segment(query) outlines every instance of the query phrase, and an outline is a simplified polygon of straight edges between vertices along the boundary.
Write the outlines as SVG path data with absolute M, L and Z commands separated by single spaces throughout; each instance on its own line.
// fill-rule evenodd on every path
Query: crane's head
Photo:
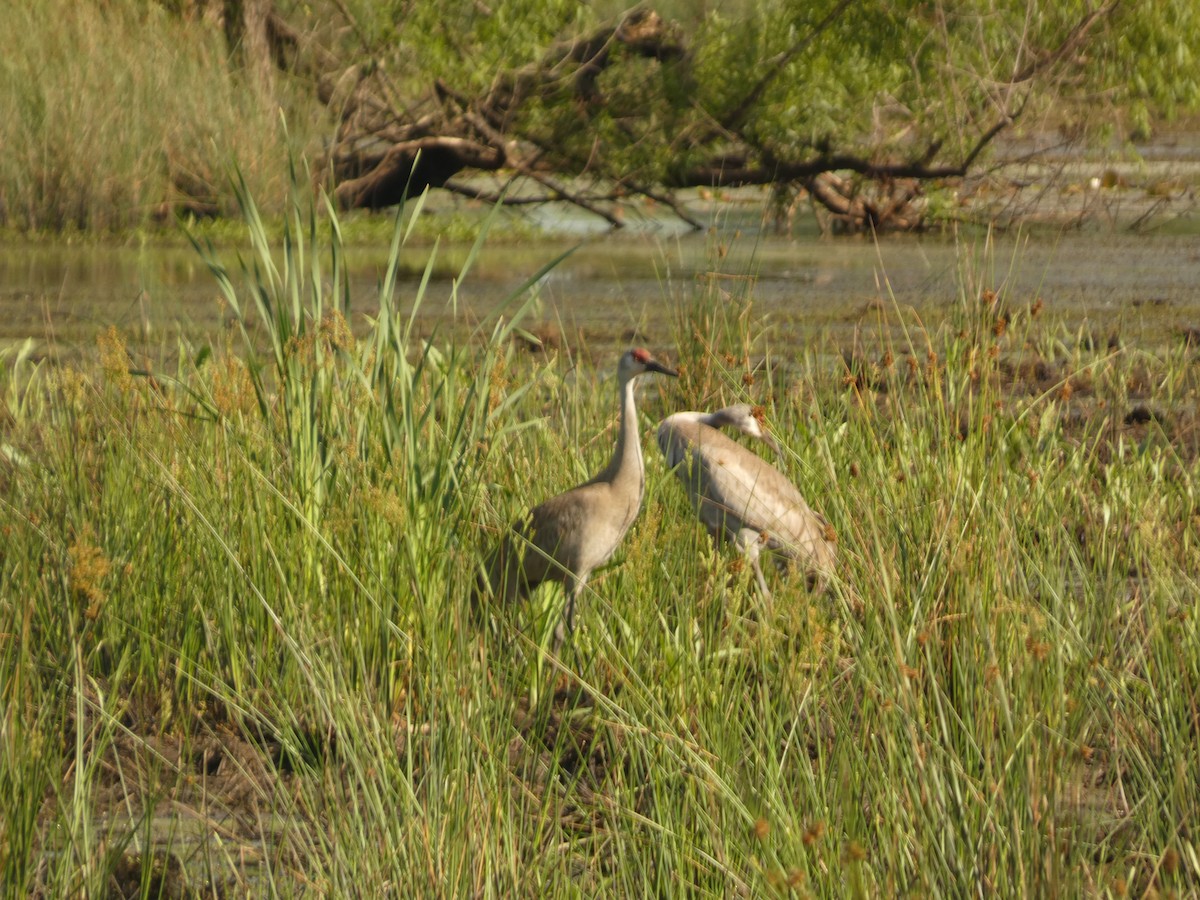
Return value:
M 645 348 L 632 348 L 622 355 L 618 367 L 618 376 L 622 383 L 642 373 L 654 372 L 674 377 L 678 377 L 678 372 L 655 360 Z
M 742 403 L 729 406 L 710 414 L 706 423 L 718 428 L 728 426 L 735 428 L 742 433 L 767 443 L 777 453 L 782 452 L 773 437 L 765 428 L 763 424 L 764 412 L 763 407 Z

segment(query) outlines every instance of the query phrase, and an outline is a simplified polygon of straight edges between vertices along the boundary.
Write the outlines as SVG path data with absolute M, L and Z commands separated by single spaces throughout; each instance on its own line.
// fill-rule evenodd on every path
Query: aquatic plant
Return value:
M 106 333 L 97 360 L 51 370 L 11 351 L 0 368 L 0 792 L 5 798 L 0 866 L 6 891 L 47 895 L 188 891 L 271 895 L 387 893 L 607 894 L 1022 895 L 1196 891 L 1196 706 L 1200 682 L 1195 615 L 1197 533 L 1194 352 L 1187 347 L 1108 348 L 1063 329 L 1051 296 L 1014 296 L 989 244 L 963 241 L 957 303 L 943 322 L 925 323 L 886 295 L 868 312 L 882 327 L 840 359 L 814 340 L 798 355 L 774 349 L 754 316 L 752 279 L 736 304 L 680 289 L 681 394 L 651 391 L 641 404 L 649 423 L 671 408 L 754 398 L 788 452 L 780 463 L 832 521 L 843 565 L 828 594 L 808 595 L 800 578 L 773 577 L 774 611 L 764 618 L 737 556 L 712 547 L 654 454 L 648 454 L 646 507 L 614 565 L 592 580 L 571 656 L 543 665 L 524 610 L 476 624 L 466 601 L 485 543 L 534 496 L 551 495 L 597 465 L 611 444 L 599 427 L 611 416 L 610 361 L 525 352 L 514 337 L 539 272 L 473 329 L 419 337 L 415 312 L 440 301 L 454 314 L 457 280 L 439 298 L 429 277 L 405 297 L 394 278 L 421 203 L 402 209 L 368 320 L 347 288 L 336 214 L 293 193 L 283 237 L 273 243 L 243 188 L 251 245 L 236 265 L 201 243 L 235 327 L 209 344 L 179 346 L 174 369 L 133 359 L 119 332 Z

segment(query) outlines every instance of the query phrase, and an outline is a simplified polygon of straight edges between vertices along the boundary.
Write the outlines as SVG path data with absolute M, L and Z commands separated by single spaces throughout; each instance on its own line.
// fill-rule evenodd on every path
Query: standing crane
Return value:
M 734 541 L 750 560 L 764 598 L 771 596 L 758 561 L 763 545 L 805 567 L 821 584 L 832 572 L 836 557 L 836 539 L 830 524 L 809 506 L 793 483 L 775 467 L 719 430 L 727 425 L 767 443 L 778 453 L 778 445 L 760 424 L 761 412 L 747 404 L 736 404 L 711 413 L 689 411 L 676 413 L 661 421 L 656 437 L 669 467 L 676 471 L 699 519 L 717 542 Z
M 644 490 L 644 467 L 634 394 L 634 379 L 650 371 L 674 377 L 679 373 L 655 360 L 646 349 L 634 348 L 621 355 L 617 375 L 620 410 L 619 430 L 614 453 L 607 466 L 589 481 L 541 503 L 511 527 L 487 559 L 475 596 L 490 590 L 508 604 L 527 597 L 541 582 L 552 581 L 563 582 L 567 596 L 566 610 L 554 633 L 557 649 L 573 627 L 575 605 L 593 570 L 607 562 L 639 513 Z

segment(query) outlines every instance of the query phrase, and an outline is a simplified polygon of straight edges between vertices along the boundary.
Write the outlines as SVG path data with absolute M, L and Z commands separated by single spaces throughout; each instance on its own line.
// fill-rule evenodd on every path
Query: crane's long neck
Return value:
M 608 465 L 594 480 L 608 482 L 637 491 L 640 496 L 644 473 L 644 467 L 634 393 L 634 378 L 630 378 L 619 385 L 620 397 L 620 417 L 618 437 L 614 453 Z
M 662 425 L 678 426 L 696 423 L 719 429 L 728 423 L 722 416 L 720 412 L 710 413 L 695 411 L 681 411 L 672 414 L 663 420 Z

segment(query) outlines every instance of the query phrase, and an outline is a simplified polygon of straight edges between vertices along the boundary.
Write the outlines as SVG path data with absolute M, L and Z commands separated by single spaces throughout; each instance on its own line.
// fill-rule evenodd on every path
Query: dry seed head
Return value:
M 77 409 L 83 404 L 85 392 L 90 385 L 88 378 L 81 371 L 69 366 L 61 370 L 57 375 L 51 373 L 50 384 L 52 389 L 56 388 L 61 390 L 64 398 L 70 406 Z
M 752 372 L 745 372 L 742 377 L 742 382 L 746 387 L 753 386 L 755 382 L 755 378 Z
M 1178 873 L 1180 858 L 1178 852 L 1173 848 L 1168 848 L 1164 853 L 1162 859 L 1162 867 L 1165 873 L 1172 876 Z
M 1059 392 L 1060 399 L 1065 402 L 1070 400 L 1074 390 L 1069 380 L 1064 383 Z
M 364 491 L 367 508 L 371 509 L 390 525 L 400 527 L 404 526 L 407 520 L 407 510 L 401 498 L 393 492 L 368 484 Z
M 1039 662 L 1043 662 L 1048 657 L 1051 647 L 1048 642 L 1037 640 L 1032 634 L 1027 637 L 1025 644 L 1027 651 Z
M 766 839 L 771 830 L 769 822 L 763 817 L 759 817 L 755 822 L 753 828 L 754 836 L 761 841 Z
M 826 829 L 824 822 L 819 821 L 808 827 L 802 837 L 803 843 L 807 846 L 811 846 L 822 838 Z
M 831 523 L 826 522 L 823 531 L 823 538 L 829 543 L 836 544 L 838 539 L 836 531 Z
M 500 404 L 509 391 L 509 383 L 505 373 L 506 366 L 504 357 L 498 355 L 489 374 L 489 385 L 488 408 L 489 413 L 493 412 Z
M 305 362 L 312 362 L 315 339 L 312 332 L 308 332 L 302 335 L 292 335 L 285 344 L 285 356 L 294 356 Z
M 235 356 L 229 354 L 214 361 L 212 368 L 212 382 L 211 389 L 214 406 L 222 417 L 228 418 L 237 413 L 247 414 L 253 410 L 256 400 L 254 389 L 248 370 L 243 362 Z
M 848 860 L 852 862 L 859 862 L 865 859 L 867 855 L 866 850 L 856 841 L 851 841 L 847 848 L 846 855 Z
M 130 361 L 125 342 L 115 326 L 110 326 L 107 330 L 100 333 L 97 338 L 97 344 L 100 354 L 102 366 L 106 374 L 121 391 L 130 391 L 133 385 L 133 377 L 129 371 Z
M 351 329 L 342 312 L 336 309 L 328 311 L 320 323 L 320 333 L 329 348 L 339 349 L 349 352 L 353 351 L 357 345 Z
M 980 299 L 983 304 L 990 305 L 997 299 L 997 295 L 995 291 L 986 288 L 981 294 Z
M 71 590 L 78 600 L 88 602 L 86 615 L 91 619 L 95 619 L 107 596 L 100 585 L 111 570 L 111 563 L 94 541 L 94 535 L 90 526 L 86 526 L 68 549 L 69 568 L 68 577 Z

